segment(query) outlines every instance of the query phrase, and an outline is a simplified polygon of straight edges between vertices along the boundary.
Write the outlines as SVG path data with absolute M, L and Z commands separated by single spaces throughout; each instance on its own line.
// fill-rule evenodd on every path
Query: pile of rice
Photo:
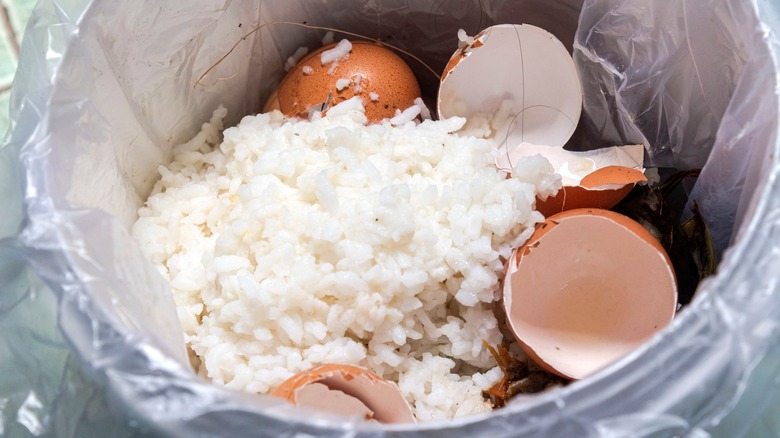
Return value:
M 359 364 L 398 384 L 420 421 L 452 418 L 491 410 L 481 393 L 503 376 L 482 341 L 495 345 L 503 340 L 495 314 L 504 259 L 528 237 L 543 216 L 533 210 L 534 197 L 557 190 L 558 181 L 546 160 L 536 156 L 519 163 L 511 179 L 496 169 L 489 141 L 452 134 L 464 125 L 465 119 L 420 122 L 397 120 L 369 126 L 358 99 L 333 107 L 324 118 L 316 112 L 309 121 L 289 120 L 277 112 L 245 117 L 238 126 L 221 131 L 226 110 L 220 107 L 192 140 L 175 148 L 172 164 L 160 168 L 161 177 L 133 229 L 134 238 L 163 275 L 169 279 L 188 346 L 197 357 L 198 372 L 214 382 L 243 391 L 266 393 L 294 374 L 323 362 Z

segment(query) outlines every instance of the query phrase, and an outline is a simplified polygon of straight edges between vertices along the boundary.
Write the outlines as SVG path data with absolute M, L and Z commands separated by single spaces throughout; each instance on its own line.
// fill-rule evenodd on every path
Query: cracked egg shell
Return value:
M 443 73 L 438 94 L 438 111 L 440 120 L 455 116 L 465 117 L 470 122 L 479 117 L 490 120 L 492 139 L 499 145 L 526 142 L 562 147 L 574 132 L 581 113 L 582 91 L 572 58 L 565 46 L 552 34 L 538 27 L 526 24 L 519 25 L 503 24 L 490 27 L 477 34 L 471 44 L 460 49 L 452 56 Z
M 409 405 L 396 385 L 361 367 L 347 364 L 324 364 L 301 372 L 291 377 L 274 390 L 271 395 L 285 399 L 294 404 L 347 416 L 358 416 L 367 420 L 375 420 L 381 423 L 414 423 L 415 419 Z
M 351 41 L 346 44 L 342 42 L 327 45 L 305 56 L 286 75 L 278 87 L 265 102 L 264 113 L 276 109 L 291 117 L 308 117 L 308 111 L 313 107 L 319 107 L 327 101 L 330 93 L 331 99 L 328 106 L 334 106 L 355 96 L 359 96 L 364 106 L 367 119 L 372 123 L 394 117 L 396 110 L 402 111 L 413 105 L 415 99 L 421 96 L 419 85 L 410 67 L 397 55 L 391 50 L 377 43 L 361 41 Z M 323 64 L 323 52 L 343 50 L 345 53 L 348 47 L 348 53 L 332 56 L 333 61 Z M 340 43 L 344 49 L 336 49 Z
M 556 173 L 562 176 L 562 188 L 554 195 L 544 199 L 536 198 L 536 209 L 546 217 L 567 210 L 579 208 L 591 208 L 610 209 L 622 200 L 632 189 L 636 183 L 647 179 L 643 172 L 644 147 L 640 145 L 617 146 L 581 152 L 572 152 L 561 148 L 526 143 L 522 143 L 507 153 L 505 148 L 500 148 L 496 157 L 497 167 L 511 173 L 512 165 L 527 156 L 541 155 L 549 161 Z
M 611 211 L 598 209 L 575 209 L 554 215 L 538 226 L 527 242 L 515 251 L 507 262 L 503 292 L 503 304 L 508 326 L 523 349 L 536 363 L 551 372 L 569 379 L 582 379 L 628 354 L 670 323 L 677 309 L 677 284 L 671 261 L 659 242 L 638 223 L 627 217 Z

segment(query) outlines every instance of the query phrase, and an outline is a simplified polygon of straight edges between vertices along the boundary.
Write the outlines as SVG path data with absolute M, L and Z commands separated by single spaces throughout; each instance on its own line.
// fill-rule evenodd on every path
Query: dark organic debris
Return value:
M 508 350 L 502 345 L 497 345 L 497 350 L 483 340 L 483 344 L 486 346 L 504 374 L 501 380 L 482 394 L 491 400 L 495 408 L 503 407 L 511 398 L 519 394 L 526 394 L 537 393 L 553 386 L 563 386 L 569 382 L 558 376 L 536 368 L 533 364 L 511 357 Z
M 677 278 L 679 303 L 683 305 L 688 304 L 692 298 L 701 279 L 715 272 L 716 260 L 712 241 L 706 225 L 697 206 L 692 209 L 693 217 L 684 223 L 680 222 L 688 197 L 681 184 L 685 179 L 698 177 L 700 170 L 692 170 L 677 172 L 668 177 L 661 184 L 653 185 L 636 186 L 632 191 L 614 210 L 639 222 L 658 239 L 670 257 Z

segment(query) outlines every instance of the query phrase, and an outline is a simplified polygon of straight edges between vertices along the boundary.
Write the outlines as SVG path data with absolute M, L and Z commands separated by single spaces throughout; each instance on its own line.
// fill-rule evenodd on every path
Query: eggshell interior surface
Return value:
M 304 406 L 348 417 L 355 416 L 362 418 L 368 421 L 374 421 L 374 412 L 369 409 L 362 401 L 341 391 L 331 389 L 327 386 L 321 383 L 314 382 L 306 385 L 300 388 L 296 391 L 296 397 L 297 405 Z
M 524 142 L 562 147 L 574 132 L 581 113 L 582 91 L 572 57 L 562 43 L 552 34 L 538 27 L 526 24 L 519 25 L 503 24 L 490 27 L 475 36 L 472 44 L 454 54 L 442 76 L 438 97 L 438 111 L 441 119 L 456 116 L 471 118 L 478 114 L 485 114 L 492 120 L 493 138 L 497 145 L 507 144 L 514 145 Z
M 307 118 L 310 110 L 325 111 L 329 108 L 356 96 L 360 98 L 365 109 L 366 116 L 371 123 L 394 117 L 397 110 L 403 111 L 413 105 L 416 98 L 421 96 L 419 85 L 410 67 L 390 49 L 376 43 L 363 41 L 348 41 L 349 51 L 341 55 L 325 56 L 343 42 L 327 45 L 305 56 L 286 74 L 279 86 L 266 101 L 264 112 L 277 109 L 288 116 Z
M 625 216 L 607 210 L 593 209 L 576 209 L 554 215 L 541 224 L 526 244 L 517 249 L 508 263 L 504 286 L 503 304 L 509 327 L 523 348 L 533 360 L 551 372 L 570 379 L 581 379 L 628 354 L 670 323 L 677 308 L 677 285 L 672 265 L 662 246 L 641 225 Z
M 323 410 L 348 416 L 358 416 L 364 419 L 366 412 L 361 406 L 373 413 L 372 418 L 381 423 L 411 423 L 416 422 L 411 409 L 396 385 L 363 368 L 347 364 L 324 364 L 299 373 L 284 382 L 272 392 L 273 396 L 284 398 L 297 405 L 303 400 L 310 407 L 319 408 L 322 401 L 313 400 L 307 386 L 317 383 L 324 386 L 333 393 L 324 393 L 319 387 L 314 389 L 320 393 L 337 406 L 330 406 Z

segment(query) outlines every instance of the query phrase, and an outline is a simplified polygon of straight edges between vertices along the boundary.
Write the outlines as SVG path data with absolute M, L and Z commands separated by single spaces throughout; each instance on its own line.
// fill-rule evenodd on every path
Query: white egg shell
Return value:
M 539 226 L 527 243 L 515 251 L 507 264 L 503 293 L 503 305 L 509 327 L 523 349 L 534 361 L 549 371 L 570 379 L 581 379 L 628 354 L 666 326 L 673 318 L 677 305 L 677 283 L 671 262 L 659 242 L 639 224 L 627 217 L 611 211 L 596 209 L 575 209 L 552 216 Z
M 491 121 L 492 137 L 498 146 L 504 144 L 514 145 L 524 142 L 562 147 L 573 133 L 580 117 L 582 104 L 582 91 L 572 57 L 561 42 L 552 34 L 538 27 L 526 24 L 519 25 L 503 24 L 487 28 L 475 37 L 474 42 L 453 55 L 442 77 L 438 97 L 438 112 L 441 119 L 459 115 L 471 120 L 478 116 Z

